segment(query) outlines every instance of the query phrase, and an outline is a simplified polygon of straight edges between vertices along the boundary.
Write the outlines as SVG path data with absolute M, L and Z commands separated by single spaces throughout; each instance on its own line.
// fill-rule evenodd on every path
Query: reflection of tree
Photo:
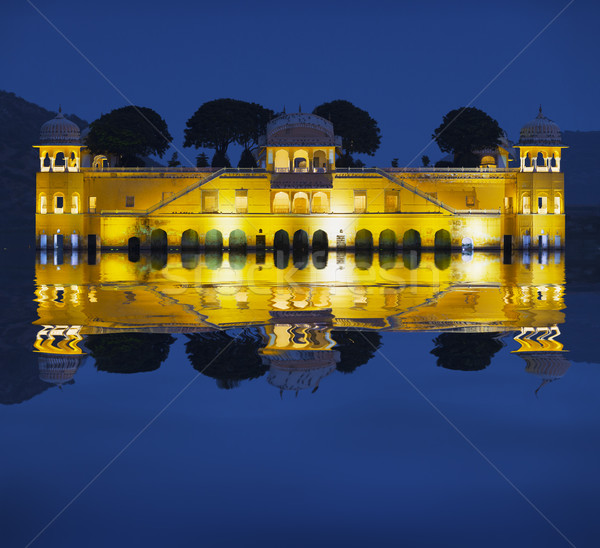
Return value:
M 258 378 L 267 372 L 268 366 L 264 365 L 258 352 L 263 345 L 262 338 L 256 330 L 244 329 L 240 332 L 217 331 L 204 333 L 189 334 L 185 347 L 192 366 L 201 373 L 217 380 L 217 386 L 224 389 L 236 388 L 242 380 Z
M 452 370 L 476 371 L 484 369 L 490 364 L 493 357 L 504 345 L 497 337 L 501 334 L 485 332 L 483 333 L 442 333 L 433 340 L 435 347 L 430 353 L 437 357 L 437 365 Z
M 360 366 L 366 364 L 369 360 L 373 358 L 377 350 L 381 345 L 381 336 L 378 332 L 372 331 L 359 331 L 355 330 L 343 331 L 338 331 L 334 330 L 331 334 L 332 338 L 337 344 L 335 348 L 340 354 L 340 360 L 336 367 L 337 370 L 343 373 L 351 373 Z
M 89 335 L 85 341 L 85 345 L 89 350 L 91 355 L 95 360 L 97 370 L 117 373 L 133 373 L 154 371 L 159 368 L 162 362 L 166 360 L 169 353 L 170 346 L 176 339 L 169 334 L 147 333 L 115 333 L 111 334 Z

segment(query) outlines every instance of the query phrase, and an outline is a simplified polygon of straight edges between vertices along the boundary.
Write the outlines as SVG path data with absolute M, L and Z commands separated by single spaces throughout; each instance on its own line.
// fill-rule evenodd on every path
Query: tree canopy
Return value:
M 480 159 L 476 152 L 483 149 L 496 147 L 500 142 L 502 131 L 497 121 L 484 112 L 474 107 L 465 107 L 449 111 L 443 118 L 442 124 L 434 132 L 432 136 L 437 143 L 441 151 L 454 154 L 454 166 L 459 167 L 478 167 Z
M 126 106 L 112 111 L 102 116 L 90 124 L 90 131 L 86 140 L 86 144 L 93 154 L 104 154 L 115 155 L 119 157 L 119 164 L 123 166 L 138 165 L 141 161 L 139 157 L 154 154 L 162 156 L 169 146 L 172 139 L 165 121 L 158 113 L 148 107 Z
M 381 345 L 381 336 L 377 331 L 339 330 L 333 330 L 331 334 L 332 339 L 336 342 L 335 350 L 339 351 L 340 355 L 340 361 L 335 368 L 342 373 L 352 373 L 359 367 L 365 364 L 374 357 L 378 349 Z
M 441 334 L 433 340 L 435 347 L 430 353 L 437 357 L 437 365 L 444 368 L 453 370 L 476 371 L 485 369 L 491 362 L 494 355 L 503 347 L 503 343 L 498 339 L 500 333 L 491 332 L 473 333 L 446 332 Z
M 335 134 L 342 137 L 343 156 L 351 160 L 352 154 L 359 153 L 374 155 L 381 143 L 380 130 L 376 121 L 370 116 L 368 112 L 357 107 L 348 101 L 344 100 L 336 100 L 318 105 L 312 113 L 329 120 L 333 123 Z
M 186 123 L 184 147 L 209 148 L 215 150 L 215 156 L 213 160 L 213 167 L 221 167 L 215 165 L 215 161 L 220 164 L 227 156 L 227 150 L 230 144 L 238 143 L 247 151 L 258 144 L 258 136 L 265 132 L 267 122 L 273 114 L 271 110 L 265 108 L 258 104 L 232 99 L 218 99 L 203 103 Z

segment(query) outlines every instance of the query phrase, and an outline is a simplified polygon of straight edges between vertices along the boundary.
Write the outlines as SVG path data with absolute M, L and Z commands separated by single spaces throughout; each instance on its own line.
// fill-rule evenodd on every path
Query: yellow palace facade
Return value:
M 520 158 L 520 167 L 508 168 L 508 142 L 492 151 L 482 151 L 480 168 L 390 168 L 338 169 L 335 164 L 342 147 L 331 122 L 311 113 L 283 114 L 269 123 L 258 154 L 260 169 L 158 168 L 111 168 L 104 157 L 92 158 L 82 142 L 79 128 L 60 114 L 42 126 L 39 145 L 40 169 L 36 177 L 36 235 L 38 248 L 181 249 L 185 250 L 267 248 L 337 249 L 352 248 L 411 249 L 426 248 L 448 249 L 465 247 L 479 249 L 563 247 L 565 243 L 564 176 L 560 169 L 562 145 L 559 127 L 541 114 L 522 128 L 517 148 Z

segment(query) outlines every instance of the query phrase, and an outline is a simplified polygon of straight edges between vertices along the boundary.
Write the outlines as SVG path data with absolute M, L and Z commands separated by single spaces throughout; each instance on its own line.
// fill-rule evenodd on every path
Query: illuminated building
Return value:
M 480 151 L 481 168 L 393 168 L 337 169 L 335 163 L 342 143 L 330 122 L 314 114 L 298 113 L 281 115 L 269 123 L 258 154 L 260 169 L 158 168 L 109 168 L 105 157 L 92 158 L 81 142 L 79 128 L 60 114 L 42 126 L 39 146 L 40 168 L 36 180 L 36 235 L 38 248 L 184 249 L 192 251 L 217 249 L 308 248 L 375 248 L 384 249 L 447 248 L 560 247 L 565 245 L 564 176 L 560 171 L 561 141 L 559 127 L 541 114 L 521 129 L 519 167 L 509 168 L 509 146 L 505 139 L 497 150 Z

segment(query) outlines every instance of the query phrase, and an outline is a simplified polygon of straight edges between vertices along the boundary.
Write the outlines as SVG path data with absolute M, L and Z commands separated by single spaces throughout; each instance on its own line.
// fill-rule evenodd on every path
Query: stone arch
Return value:
M 328 240 L 328 236 L 326 232 L 319 229 L 313 234 L 312 245 L 313 253 L 316 251 L 323 251 L 327 252 L 329 247 Z
M 223 237 L 220 231 L 215 229 L 211 229 L 206 233 L 205 240 L 205 249 L 217 250 L 221 251 L 223 247 Z
M 449 231 L 444 229 L 440 229 L 435 233 L 434 242 L 434 248 L 439 249 L 449 250 L 451 247 L 451 237 Z
M 274 165 L 276 173 L 278 171 L 282 172 L 285 171 L 289 171 L 290 167 L 290 160 L 288 150 L 281 149 L 276 151 L 275 156 L 275 160 Z
M 369 250 L 369 249 L 373 250 L 373 237 L 371 231 L 365 229 L 361 229 L 356 233 L 355 240 L 355 248 L 364 250 L 365 249 Z
M 192 229 L 187 229 L 182 233 L 181 240 L 181 249 L 184 251 L 199 251 L 200 246 L 199 241 L 199 237 L 198 232 Z
M 379 238 L 379 250 L 386 250 L 395 251 L 396 247 L 396 235 L 394 231 L 390 229 L 385 229 L 380 233 Z
M 138 262 L 140 258 L 140 237 L 130 237 L 128 241 L 128 260 L 131 262 Z
M 496 160 L 493 156 L 489 155 L 486 155 L 481 158 L 480 165 L 483 167 L 492 167 L 496 165 Z
M 299 149 L 294 151 L 293 160 L 294 171 L 308 171 L 309 167 L 309 159 L 308 152 L 303 149 Z
M 151 251 L 153 252 L 157 251 L 166 250 L 168 245 L 168 241 L 167 234 L 164 230 L 160 229 L 154 229 L 151 233 Z
M 273 203 L 272 208 L 273 213 L 290 213 L 290 198 L 287 192 L 281 191 L 276 193 L 273 199 Z
M 415 249 L 421 249 L 421 237 L 419 232 L 413 229 L 409 229 L 404 233 L 403 238 L 403 248 L 408 250 Z
M 49 171 L 52 165 L 52 161 L 48 152 L 47 153 L 46 151 L 41 160 L 41 171 Z
M 60 151 L 56 153 L 54 160 L 54 171 L 65 171 L 66 167 L 66 160 L 64 152 Z
M 310 214 L 310 204 L 308 195 L 304 192 L 295 192 L 292 203 L 292 213 L 301 214 Z
M 235 229 L 230 233 L 229 240 L 229 247 L 231 251 L 232 249 L 245 252 L 247 247 L 247 239 L 245 233 L 239 229 Z
M 544 152 L 540 151 L 537 153 L 536 162 L 536 169 L 539 171 L 545 171 L 547 170 L 546 163 L 546 159 L 547 155 Z
M 312 201 L 312 205 L 311 209 L 313 213 L 329 213 L 330 209 L 329 202 L 329 198 L 327 194 L 322 191 L 318 191 L 313 194 Z
M 299 229 L 294 233 L 293 240 L 293 250 L 300 250 L 308 252 L 309 244 L 308 234 L 305 230 Z
M 99 169 L 101 170 L 109 166 L 108 158 L 106 156 L 102 155 L 97 155 L 93 158 L 92 167 L 95 169 Z
M 322 150 L 318 150 L 314 152 L 313 159 L 313 167 L 314 171 L 321 172 L 326 171 L 327 165 L 327 155 L 326 151 Z
M 285 230 L 282 229 L 275 232 L 273 246 L 276 249 L 285 250 L 289 251 L 290 246 L 290 242 L 289 235 Z

